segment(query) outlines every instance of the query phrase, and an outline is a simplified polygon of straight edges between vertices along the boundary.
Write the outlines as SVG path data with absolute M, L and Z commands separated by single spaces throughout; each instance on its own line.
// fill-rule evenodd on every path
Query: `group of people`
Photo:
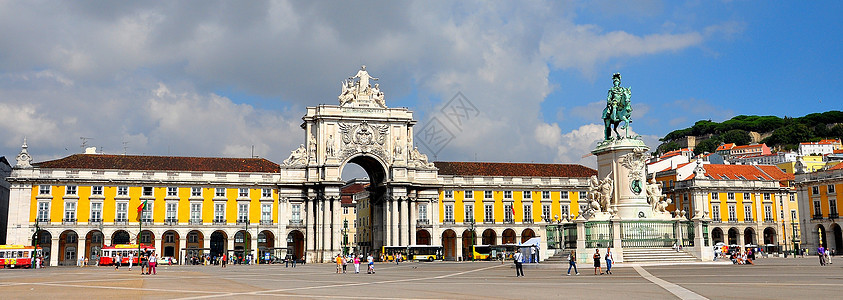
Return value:
M 612 268 L 614 260 L 612 252 L 610 247 L 607 247 L 605 254 L 600 253 L 599 249 L 595 249 L 595 252 L 592 257 L 593 259 L 594 275 L 612 274 Z M 570 276 L 573 268 L 575 275 L 579 275 L 577 267 L 577 255 L 575 250 L 571 250 L 567 258 L 569 265 L 566 276 Z M 523 263 L 524 255 L 519 250 L 513 255 L 516 269 L 516 277 L 524 277 L 523 268 Z M 604 273 L 601 264 L 602 259 L 606 261 L 606 270 Z
M 821 246 L 817 248 L 817 251 L 820 263 L 821 266 L 825 266 L 832 263 L 831 259 L 834 254 L 835 249 L 826 249 L 825 247 Z
M 756 257 L 756 253 L 750 247 L 744 251 L 736 250 L 729 252 L 729 258 L 733 264 L 745 265 L 749 264 L 754 265 L 754 261 Z
M 361 262 L 364 258 L 362 254 L 357 255 L 351 254 L 344 256 L 342 254 L 338 254 L 335 258 L 337 269 L 337 274 L 345 274 L 347 270 L 347 265 L 350 263 L 354 265 L 355 272 L 353 273 L 358 274 L 360 271 L 360 266 Z M 365 259 L 368 266 L 367 270 L 367 274 L 375 274 L 374 263 L 374 258 L 370 253 Z
M 154 250 L 148 249 L 139 252 L 139 264 L 141 267 L 141 275 L 157 275 L 157 269 L 158 257 Z M 113 258 L 115 270 L 119 270 L 119 268 L 122 264 L 122 255 L 118 253 Z M 128 256 L 128 267 L 130 271 L 133 267 L 134 261 L 134 253 L 130 252 Z

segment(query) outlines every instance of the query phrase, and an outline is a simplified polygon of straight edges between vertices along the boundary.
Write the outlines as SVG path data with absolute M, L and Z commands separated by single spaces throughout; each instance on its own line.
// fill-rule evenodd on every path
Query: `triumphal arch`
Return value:
M 279 184 L 279 201 L 299 205 L 302 218 L 301 227 L 308 261 L 318 262 L 327 261 L 342 251 L 342 235 L 340 190 L 344 183 L 341 177 L 343 169 L 349 164 L 357 164 L 365 170 L 370 177 L 369 196 L 371 206 L 372 234 L 371 249 L 378 249 L 385 245 L 408 245 L 415 240 L 415 206 L 420 203 L 436 203 L 438 196 L 437 169 L 413 144 L 413 128 L 416 122 L 413 117 L 413 112 L 406 108 L 391 108 L 386 106 L 384 94 L 375 80 L 363 66 L 356 74 L 343 81 L 337 105 L 323 105 L 308 107 L 301 126 L 304 132 L 304 141 L 281 165 L 282 178 Z

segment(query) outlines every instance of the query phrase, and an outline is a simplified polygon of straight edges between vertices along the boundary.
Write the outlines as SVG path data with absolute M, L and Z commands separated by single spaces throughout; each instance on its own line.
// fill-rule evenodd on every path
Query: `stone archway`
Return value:
M 838 223 L 833 223 L 830 227 L 834 241 L 833 246 L 834 244 L 835 254 L 840 252 L 838 251 L 843 251 L 843 231 L 841 231 L 841 227 Z
M 764 229 L 763 233 L 764 237 L 763 236 L 764 245 L 776 245 L 777 243 L 777 234 L 775 228 L 769 227 L 768 227 Z
M 203 249 L 204 245 L 204 236 L 202 232 L 198 230 L 193 230 L 188 232 L 187 236 L 184 261 L 183 263 L 186 264 L 190 262 L 197 263 L 201 262 L 202 258 L 206 253 L 205 251 L 209 249 Z
M 438 188 L 437 169 L 415 146 L 413 128 L 417 122 L 408 108 L 389 108 L 378 85 L 370 86 L 369 80 L 375 80 L 363 67 L 355 76 L 343 82 L 338 105 L 323 105 L 308 107 L 301 126 L 304 132 L 304 142 L 281 165 L 282 172 L 289 174 L 291 179 L 280 186 L 279 194 L 286 203 L 302 203 L 304 215 L 302 219 L 308 262 L 326 262 L 342 251 L 342 219 L 337 211 L 341 210 L 340 191 L 344 183 L 341 178 L 343 168 L 350 163 L 359 165 L 365 170 L 370 180 L 368 191 L 371 210 L 369 222 L 371 230 L 368 248 L 379 252 L 382 246 L 408 246 L 416 240 L 418 210 L 415 202 L 432 202 L 438 200 Z
M 169 230 L 162 233 L 160 253 L 161 257 L 174 257 L 177 261 L 181 261 L 179 245 L 180 241 L 180 237 L 177 231 L 173 230 Z
M 297 230 L 293 230 L 287 235 L 288 255 L 293 255 L 293 259 L 299 260 L 304 258 L 305 252 L 304 246 L 305 238 L 302 232 Z
M 112 235 L 112 245 L 125 244 L 130 244 L 131 242 L 131 237 L 129 233 L 127 231 L 123 230 L 116 230 Z
M 251 237 L 251 233 L 244 230 L 240 230 L 235 233 L 234 238 L 234 246 L 232 260 L 230 260 L 234 263 L 242 263 L 247 255 L 254 254 L 252 251 Z
M 711 233 L 712 239 L 713 244 L 722 243 L 720 242 L 725 243 L 725 241 L 723 238 L 723 231 L 720 227 L 715 227 L 712 231 Z
M 53 247 L 52 242 L 52 236 L 49 231 L 41 230 L 33 234 L 33 241 L 38 245 L 35 245 L 42 248 L 42 253 L 43 257 L 42 264 L 49 267 L 51 259 Z
M 739 233 L 738 229 L 734 228 L 730 228 L 728 231 L 728 243 L 731 248 L 733 244 L 734 245 L 739 245 L 739 243 L 738 236 L 739 238 Z
M 210 239 L 210 247 L 209 252 L 212 257 L 217 257 L 221 256 L 227 252 L 227 242 L 228 238 L 226 233 L 221 230 L 217 230 L 212 233 Z
M 744 240 L 743 244 L 746 245 L 757 245 L 756 237 L 755 234 L 755 230 L 751 227 L 747 227 L 744 231 Z
M 476 233 L 469 230 L 465 230 L 462 234 L 462 260 L 471 260 L 473 255 L 473 246 L 477 244 L 476 239 Z
M 104 236 L 102 232 L 98 230 L 92 230 L 87 233 L 85 240 L 85 257 L 89 258 L 89 264 L 95 264 L 99 259 L 100 251 L 104 245 Z
M 515 244 L 516 242 L 516 233 L 513 229 L 509 228 L 505 230 L 504 230 L 502 234 L 502 244 Z
M 822 224 L 818 224 L 815 228 L 815 232 L 817 233 L 817 245 L 819 245 L 825 248 L 827 248 L 827 241 L 828 241 L 825 228 Z
M 257 253 L 258 262 L 262 263 L 266 261 L 265 258 L 265 254 L 269 253 L 270 257 L 275 255 L 274 251 L 274 243 L 275 235 L 269 230 L 265 230 L 258 233 L 257 237 L 258 247 L 258 255 Z
M 487 229 L 483 231 L 482 236 L 482 244 L 485 245 L 496 245 L 496 241 L 497 237 L 496 232 L 492 229 Z
M 416 233 L 416 240 L 415 244 L 418 245 L 430 245 L 431 239 L 430 232 L 424 229 L 418 229 Z
M 151 245 L 154 247 L 155 238 L 155 234 L 152 231 L 148 230 L 144 230 L 142 231 L 141 231 L 137 238 L 138 238 L 137 242 L 140 244 L 147 245 Z M 157 248 L 157 252 L 161 250 Z
M 60 234 L 59 241 L 59 265 L 76 265 L 79 254 L 80 255 L 78 247 L 78 236 L 76 232 L 72 230 L 65 230 Z
M 521 239 L 521 243 L 527 242 L 530 239 L 535 237 L 536 236 L 534 231 L 532 229 L 528 228 L 527 228 L 522 231 Z
M 444 249 L 444 253 L 443 253 L 445 260 L 456 260 L 457 256 L 456 251 L 456 234 L 453 230 L 449 229 L 442 232 L 442 244 Z

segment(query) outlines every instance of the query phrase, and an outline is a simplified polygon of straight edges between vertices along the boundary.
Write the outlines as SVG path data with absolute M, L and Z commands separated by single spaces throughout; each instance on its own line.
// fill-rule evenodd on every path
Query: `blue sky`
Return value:
M 385 91 L 387 106 L 412 108 L 420 127 L 442 116 L 441 109 L 456 93 L 462 93 L 481 113 L 454 131 L 456 139 L 441 150 L 420 149 L 438 160 L 579 163 L 594 167 L 594 157 L 583 157 L 602 136 L 600 114 L 614 71 L 623 74 L 623 86 L 632 86 L 633 128 L 653 148 L 668 131 L 689 126 L 701 118 L 721 121 L 740 114 L 790 116 L 842 109 L 832 90 L 842 63 L 843 27 L 838 13 L 843 10 L 839 1 L 774 2 L 768 1 L 598 1 L 447 2 L 212 1 L 147 3 L 67 1 L 59 3 L 0 2 L 0 154 L 13 159 L 25 135 L 37 162 L 80 152 L 80 136 L 95 138 L 88 143 L 108 153 L 122 153 L 126 141 L 129 154 L 247 157 L 254 145 L 256 154 L 281 163 L 305 137 L 299 125 L 306 106 L 337 103 L 340 82 L 365 64 Z

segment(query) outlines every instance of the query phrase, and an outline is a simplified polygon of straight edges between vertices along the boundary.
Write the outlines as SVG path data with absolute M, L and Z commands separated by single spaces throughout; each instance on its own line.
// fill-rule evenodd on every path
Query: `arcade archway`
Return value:
M 512 229 L 507 229 L 503 231 L 502 236 L 502 244 L 515 244 L 516 242 L 516 232 Z
M 755 231 L 753 228 L 749 227 L 744 230 L 744 245 L 757 245 L 756 242 Z
M 112 245 L 125 244 L 130 244 L 131 242 L 131 238 L 128 232 L 124 230 L 116 230 L 112 235 Z
M 299 260 L 304 259 L 304 244 L 305 238 L 302 232 L 297 230 L 293 230 L 287 235 L 288 255 L 292 255 L 294 259 Z
M 89 264 L 95 264 L 96 261 L 98 261 L 100 254 L 100 250 L 102 249 L 104 236 L 102 232 L 98 230 L 92 230 L 86 235 L 85 244 L 85 257 L 89 258 Z
M 37 244 L 37 246 L 42 248 L 43 258 L 42 263 L 44 266 L 48 266 L 50 262 L 50 257 L 53 255 L 51 251 L 53 249 L 52 240 L 52 235 L 48 231 L 44 230 L 40 230 L 34 234 L 32 238 Z
M 453 230 L 449 229 L 442 232 L 442 244 L 444 249 L 444 253 L 443 253 L 445 260 L 456 260 L 457 255 L 456 254 L 456 234 Z
M 462 256 L 463 260 L 471 260 L 473 253 L 473 246 L 477 244 L 476 241 L 476 233 L 472 231 L 466 230 L 462 233 Z
M 275 238 L 273 233 L 268 230 L 264 230 L 259 233 L 257 237 L 258 247 L 258 261 L 264 262 L 267 252 L 270 256 L 274 255 L 273 248 L 274 250 L 274 240 Z
M 728 231 L 728 243 L 730 246 L 739 244 L 739 240 L 738 239 L 739 233 L 738 229 L 734 228 L 730 228 Z
M 841 227 L 838 223 L 834 223 L 830 226 L 831 232 L 832 230 L 832 235 L 834 238 L 834 247 L 835 251 L 843 251 L 843 232 L 841 232 Z
M 78 254 L 78 236 L 76 232 L 71 230 L 66 230 L 60 234 L 59 243 L 59 265 L 76 265 L 77 261 Z
M 217 230 L 211 234 L 210 247 L 210 255 L 213 257 L 218 257 L 223 255 L 227 250 L 227 236 L 225 232 L 220 230 Z
M 430 245 L 431 239 L 430 233 L 427 230 L 421 229 L 416 232 L 416 245 Z
M 162 234 L 160 255 L 163 257 L 172 257 L 180 261 L 181 259 L 179 256 L 180 251 L 179 246 L 180 238 L 178 233 L 174 230 L 168 230 Z
M 487 229 L 483 231 L 482 238 L 482 244 L 485 245 L 495 245 L 496 243 L 496 237 L 497 239 L 496 232 L 492 229 Z
M 521 240 L 522 243 L 526 242 L 530 239 L 535 237 L 536 236 L 534 231 L 532 229 L 528 228 L 527 228 L 522 231 Z
M 764 236 L 764 244 L 767 245 L 776 245 L 777 243 L 777 234 L 775 229 L 771 227 L 766 227 L 763 232 Z
M 711 234 L 712 236 L 712 240 L 713 244 L 721 243 L 725 243 L 723 237 L 723 233 L 722 229 L 718 227 L 713 229 Z

